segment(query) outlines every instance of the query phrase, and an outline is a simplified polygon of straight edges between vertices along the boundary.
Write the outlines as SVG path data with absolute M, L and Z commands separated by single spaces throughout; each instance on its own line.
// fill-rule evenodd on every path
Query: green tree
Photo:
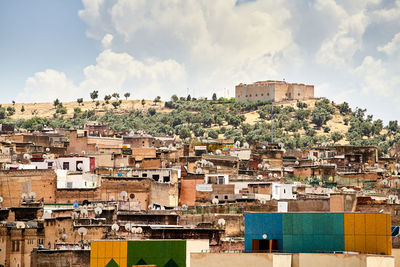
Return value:
M 99 91 L 95 90 L 90 93 L 90 97 L 94 103 L 95 99 L 99 98 L 98 97 L 98 92 Z
M 160 96 L 156 96 L 156 98 L 154 100 L 155 103 L 161 102 L 161 97 Z
M 124 96 L 126 99 L 127 100 L 130 96 L 131 94 L 128 92 L 127 91 L 124 95 Z
M 190 94 L 189 94 L 186 99 L 186 101 L 191 101 L 192 99 Z
M 341 133 L 337 131 L 335 131 L 331 133 L 331 138 L 334 143 L 336 143 L 344 138 L 344 135 Z
M 117 109 L 120 104 L 120 102 L 118 101 L 113 101 L 112 104 L 115 110 L 116 109 Z
M 24 105 L 22 105 L 21 110 L 22 113 L 24 113 L 25 109 Z
M 218 137 L 218 132 L 216 130 L 212 129 L 211 129 L 209 130 L 208 131 L 208 136 L 213 139 L 217 139 Z
M 59 107 L 60 102 L 58 98 L 57 99 L 53 101 L 53 104 L 56 109 L 58 105 Z
M 106 104 L 110 103 L 109 102 L 110 99 L 111 101 L 111 95 L 105 95 L 104 98 Z
M 120 96 L 119 93 L 113 93 L 112 96 L 113 97 L 117 100 L 118 100 Z
M 8 108 L 7 106 L 7 115 L 10 116 L 14 115 L 15 113 L 15 108 L 13 106 L 9 106 Z
M 176 96 L 178 95 L 175 95 L 175 94 L 171 96 L 171 100 L 174 102 L 176 102 L 180 99 Z
M 156 109 L 154 108 L 150 108 L 149 107 L 148 112 L 151 116 L 154 116 L 156 113 Z
M 144 109 L 145 104 L 145 100 L 143 98 L 141 102 L 141 103 Z
M 179 131 L 179 137 L 182 139 L 190 138 L 191 137 L 191 133 L 189 128 L 187 127 L 182 127 Z
M 306 109 L 299 109 L 295 111 L 295 118 L 300 121 L 302 121 L 308 119 L 311 113 L 311 111 Z
M 77 101 L 78 105 L 81 105 L 83 102 L 83 98 L 78 98 Z
M 343 102 L 345 103 L 339 105 L 339 111 L 342 115 L 346 115 L 352 112 L 351 111 L 351 110 L 348 103 L 347 102 Z
M 213 101 L 216 101 L 217 100 L 217 96 L 216 93 L 213 93 L 212 98 Z
M 12 103 L 14 105 L 17 103 L 13 100 Z
M 99 100 L 98 102 L 97 100 L 95 106 L 96 104 L 96 107 L 97 109 L 100 104 Z

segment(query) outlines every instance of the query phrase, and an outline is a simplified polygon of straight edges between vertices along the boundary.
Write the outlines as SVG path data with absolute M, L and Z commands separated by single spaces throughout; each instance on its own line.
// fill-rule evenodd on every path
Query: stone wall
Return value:
M 3 198 L 3 202 L 2 205 L 6 207 L 20 206 L 22 199 L 22 193 L 29 194 L 31 192 L 36 192 L 36 200 L 43 198 L 44 202 L 48 202 L 51 203 L 56 201 L 55 193 L 56 189 L 56 182 L 57 180 L 55 172 L 52 170 L 0 170 L 0 194 Z

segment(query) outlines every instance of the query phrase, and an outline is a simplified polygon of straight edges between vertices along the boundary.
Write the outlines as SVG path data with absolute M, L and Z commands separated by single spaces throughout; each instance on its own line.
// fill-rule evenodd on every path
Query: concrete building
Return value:
M 288 83 L 284 81 L 273 81 L 269 80 L 267 81 L 259 81 L 252 84 L 240 84 L 235 87 L 235 97 L 236 101 L 241 102 L 246 102 L 267 101 L 278 102 L 288 100 L 305 100 L 314 98 L 314 85 L 309 85 L 293 83 Z

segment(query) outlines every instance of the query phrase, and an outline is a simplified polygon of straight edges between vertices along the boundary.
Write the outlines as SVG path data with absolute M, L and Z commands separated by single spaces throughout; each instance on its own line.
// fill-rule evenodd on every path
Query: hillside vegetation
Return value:
M 386 127 L 380 119 L 374 120 L 372 115 L 367 115 L 365 109 L 356 108 L 352 110 L 347 103 L 336 104 L 326 99 L 319 99 L 302 102 L 270 103 L 271 102 L 237 103 L 233 99 L 217 98 L 214 93 L 212 100 L 172 96 L 170 101 L 162 102 L 158 96 L 155 100 L 120 100 L 118 93 L 101 100 L 92 97 L 93 101 L 84 101 L 80 99 L 75 102 L 61 103 L 58 99 L 51 103 L 19 103 L 5 104 L 0 107 L 0 121 L 5 122 L 14 122 L 17 129 L 40 130 L 45 127 L 75 129 L 82 128 L 85 121 L 96 121 L 107 124 L 115 131 L 128 130 L 143 130 L 150 134 L 157 136 L 168 135 L 178 135 L 181 139 L 188 140 L 202 138 L 206 135 L 211 138 L 231 138 L 236 141 L 252 143 L 256 141 L 271 141 L 271 121 L 273 121 L 273 130 L 274 142 L 284 143 L 287 150 L 291 150 L 329 143 L 360 145 L 373 145 L 378 147 L 380 155 L 387 155 L 392 144 L 400 140 L 400 128 L 397 121 L 391 121 Z

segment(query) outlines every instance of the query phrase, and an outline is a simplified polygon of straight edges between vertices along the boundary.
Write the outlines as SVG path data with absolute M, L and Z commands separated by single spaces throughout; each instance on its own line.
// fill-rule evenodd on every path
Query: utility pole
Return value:
M 273 142 L 273 105 L 271 101 L 271 145 Z

